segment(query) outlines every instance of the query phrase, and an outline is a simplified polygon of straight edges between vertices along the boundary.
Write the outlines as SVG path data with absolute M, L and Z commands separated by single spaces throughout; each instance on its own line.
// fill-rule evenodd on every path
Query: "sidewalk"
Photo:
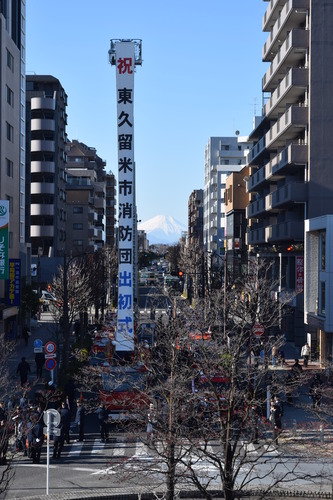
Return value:
M 29 399 L 32 399 L 36 388 L 41 388 L 50 378 L 50 372 L 48 372 L 44 366 L 43 371 L 43 380 L 42 380 L 36 384 L 36 369 L 34 347 L 34 341 L 39 338 L 44 346 L 46 342 L 53 340 L 55 342 L 56 328 L 57 326 L 54 322 L 52 315 L 48 313 L 42 313 L 40 320 L 30 327 L 31 335 L 28 341 L 28 345 L 26 346 L 23 338 L 17 339 L 15 347 L 8 360 L 10 378 L 20 387 L 20 378 L 18 374 L 16 374 L 17 367 L 23 356 L 25 357 L 30 366 L 31 371 L 28 377 L 28 381 L 32 389 L 29 393 Z

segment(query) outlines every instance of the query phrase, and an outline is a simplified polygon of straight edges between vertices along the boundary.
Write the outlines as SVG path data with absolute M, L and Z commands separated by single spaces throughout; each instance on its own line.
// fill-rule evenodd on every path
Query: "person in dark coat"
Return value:
M 61 421 L 57 429 L 60 429 L 60 435 L 56 436 L 57 435 L 54 435 L 53 440 L 54 447 L 53 448 L 53 458 L 59 458 L 61 457 L 61 453 L 63 449 L 65 438 L 64 430 L 64 426 L 62 422 Z
M 25 357 L 22 357 L 17 369 L 16 373 L 20 375 L 21 382 L 21 386 L 24 386 L 26 383 L 28 379 L 28 373 L 32 372 L 31 371 L 29 363 L 26 361 Z
M 275 442 L 275 444 L 278 444 L 278 438 L 282 430 L 282 422 L 281 418 L 282 418 L 280 406 L 274 402 L 271 402 L 271 409 L 270 420 L 272 424 L 273 430 L 273 438 Z
M 37 422 L 33 424 L 30 432 L 31 450 L 31 456 L 33 460 L 33 463 L 39 463 L 40 461 L 41 452 L 44 439 L 43 424 L 41 421 L 37 421 Z
M 22 336 L 25 342 L 26 347 L 28 345 L 29 335 L 30 337 L 30 332 L 27 326 L 28 325 L 24 325 L 23 329 L 22 330 Z
M 60 414 L 61 418 L 61 422 L 63 426 L 64 430 L 64 438 L 68 445 L 70 442 L 70 434 L 69 436 L 70 429 L 70 425 L 71 417 L 69 408 L 65 405 L 67 404 L 63 402 L 61 406 Z
M 101 404 L 97 410 L 96 412 L 98 419 L 101 438 L 101 442 L 109 441 L 108 440 L 108 413 L 104 404 Z
M 81 442 L 84 440 L 84 435 L 85 415 L 85 409 L 83 405 L 80 400 L 77 400 L 77 406 L 75 422 L 78 427 L 79 434 L 79 438 L 78 441 Z
M 45 363 L 45 356 L 43 352 L 39 352 L 35 354 L 36 372 L 37 378 L 42 378 L 42 375 L 43 367 Z

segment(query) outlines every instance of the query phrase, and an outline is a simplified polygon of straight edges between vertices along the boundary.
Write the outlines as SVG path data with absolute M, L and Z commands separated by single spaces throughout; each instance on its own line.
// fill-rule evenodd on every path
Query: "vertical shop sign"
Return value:
M 8 279 L 8 236 L 9 214 L 9 200 L 0 200 L 0 279 Z
M 302 256 L 296 256 L 296 293 L 302 293 L 304 289 L 304 257 Z
M 21 266 L 21 259 L 9 259 L 9 268 L 8 291 L 8 304 L 12 306 L 20 306 L 20 288 Z

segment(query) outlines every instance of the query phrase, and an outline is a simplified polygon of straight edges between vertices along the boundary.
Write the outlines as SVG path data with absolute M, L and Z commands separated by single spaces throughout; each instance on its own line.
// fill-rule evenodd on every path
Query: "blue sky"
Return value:
M 142 39 L 143 65 L 137 68 L 135 79 L 135 158 L 137 170 L 137 197 L 138 217 L 143 222 L 157 215 L 170 215 L 187 226 L 187 203 L 191 191 L 204 188 L 204 148 L 210 136 L 233 136 L 236 130 L 246 136 L 252 129 L 254 112 L 261 114 L 261 79 L 267 68 L 261 60 L 262 47 L 267 37 L 262 31 L 262 18 L 267 6 L 263 0 L 144 0 L 138 1 L 92 0 L 27 0 L 26 23 L 26 68 L 28 74 L 49 74 L 59 79 L 68 95 L 68 139 L 77 139 L 96 149 L 99 156 L 107 162 L 107 170 L 117 174 L 117 148 L 115 70 L 107 61 L 111 38 L 127 38 Z

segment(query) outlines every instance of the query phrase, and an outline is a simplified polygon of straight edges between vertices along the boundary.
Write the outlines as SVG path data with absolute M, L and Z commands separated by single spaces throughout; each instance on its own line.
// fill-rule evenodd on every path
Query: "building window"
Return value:
M 73 207 L 73 214 L 83 214 L 83 207 L 81 206 L 77 206 Z
M 83 230 L 83 223 L 73 223 L 73 230 Z
M 320 282 L 320 292 L 319 309 L 320 315 L 326 316 L 325 315 L 325 282 Z
M 73 245 L 76 247 L 82 247 L 83 245 L 83 240 L 73 240 Z
M 13 177 L 13 162 L 7 158 L 6 159 L 6 172 L 8 177 Z
M 224 151 L 228 151 L 229 149 L 229 145 L 221 145 L 221 150 Z
M 6 123 L 6 135 L 7 139 L 11 142 L 13 142 L 14 132 L 13 128 L 7 121 Z
M 13 213 L 13 197 L 8 195 L 6 195 L 6 199 L 9 203 L 9 213 Z
M 7 48 L 7 67 L 11 69 L 12 72 L 14 72 L 14 58 L 13 56 Z
M 14 107 L 14 94 L 10 87 L 6 85 L 6 98 L 7 102 L 10 106 Z
M 320 237 L 319 241 L 320 249 L 319 248 L 320 254 L 320 261 L 319 259 L 320 266 L 320 270 L 324 271 L 326 268 L 326 231 L 322 231 L 321 233 L 320 231 Z

